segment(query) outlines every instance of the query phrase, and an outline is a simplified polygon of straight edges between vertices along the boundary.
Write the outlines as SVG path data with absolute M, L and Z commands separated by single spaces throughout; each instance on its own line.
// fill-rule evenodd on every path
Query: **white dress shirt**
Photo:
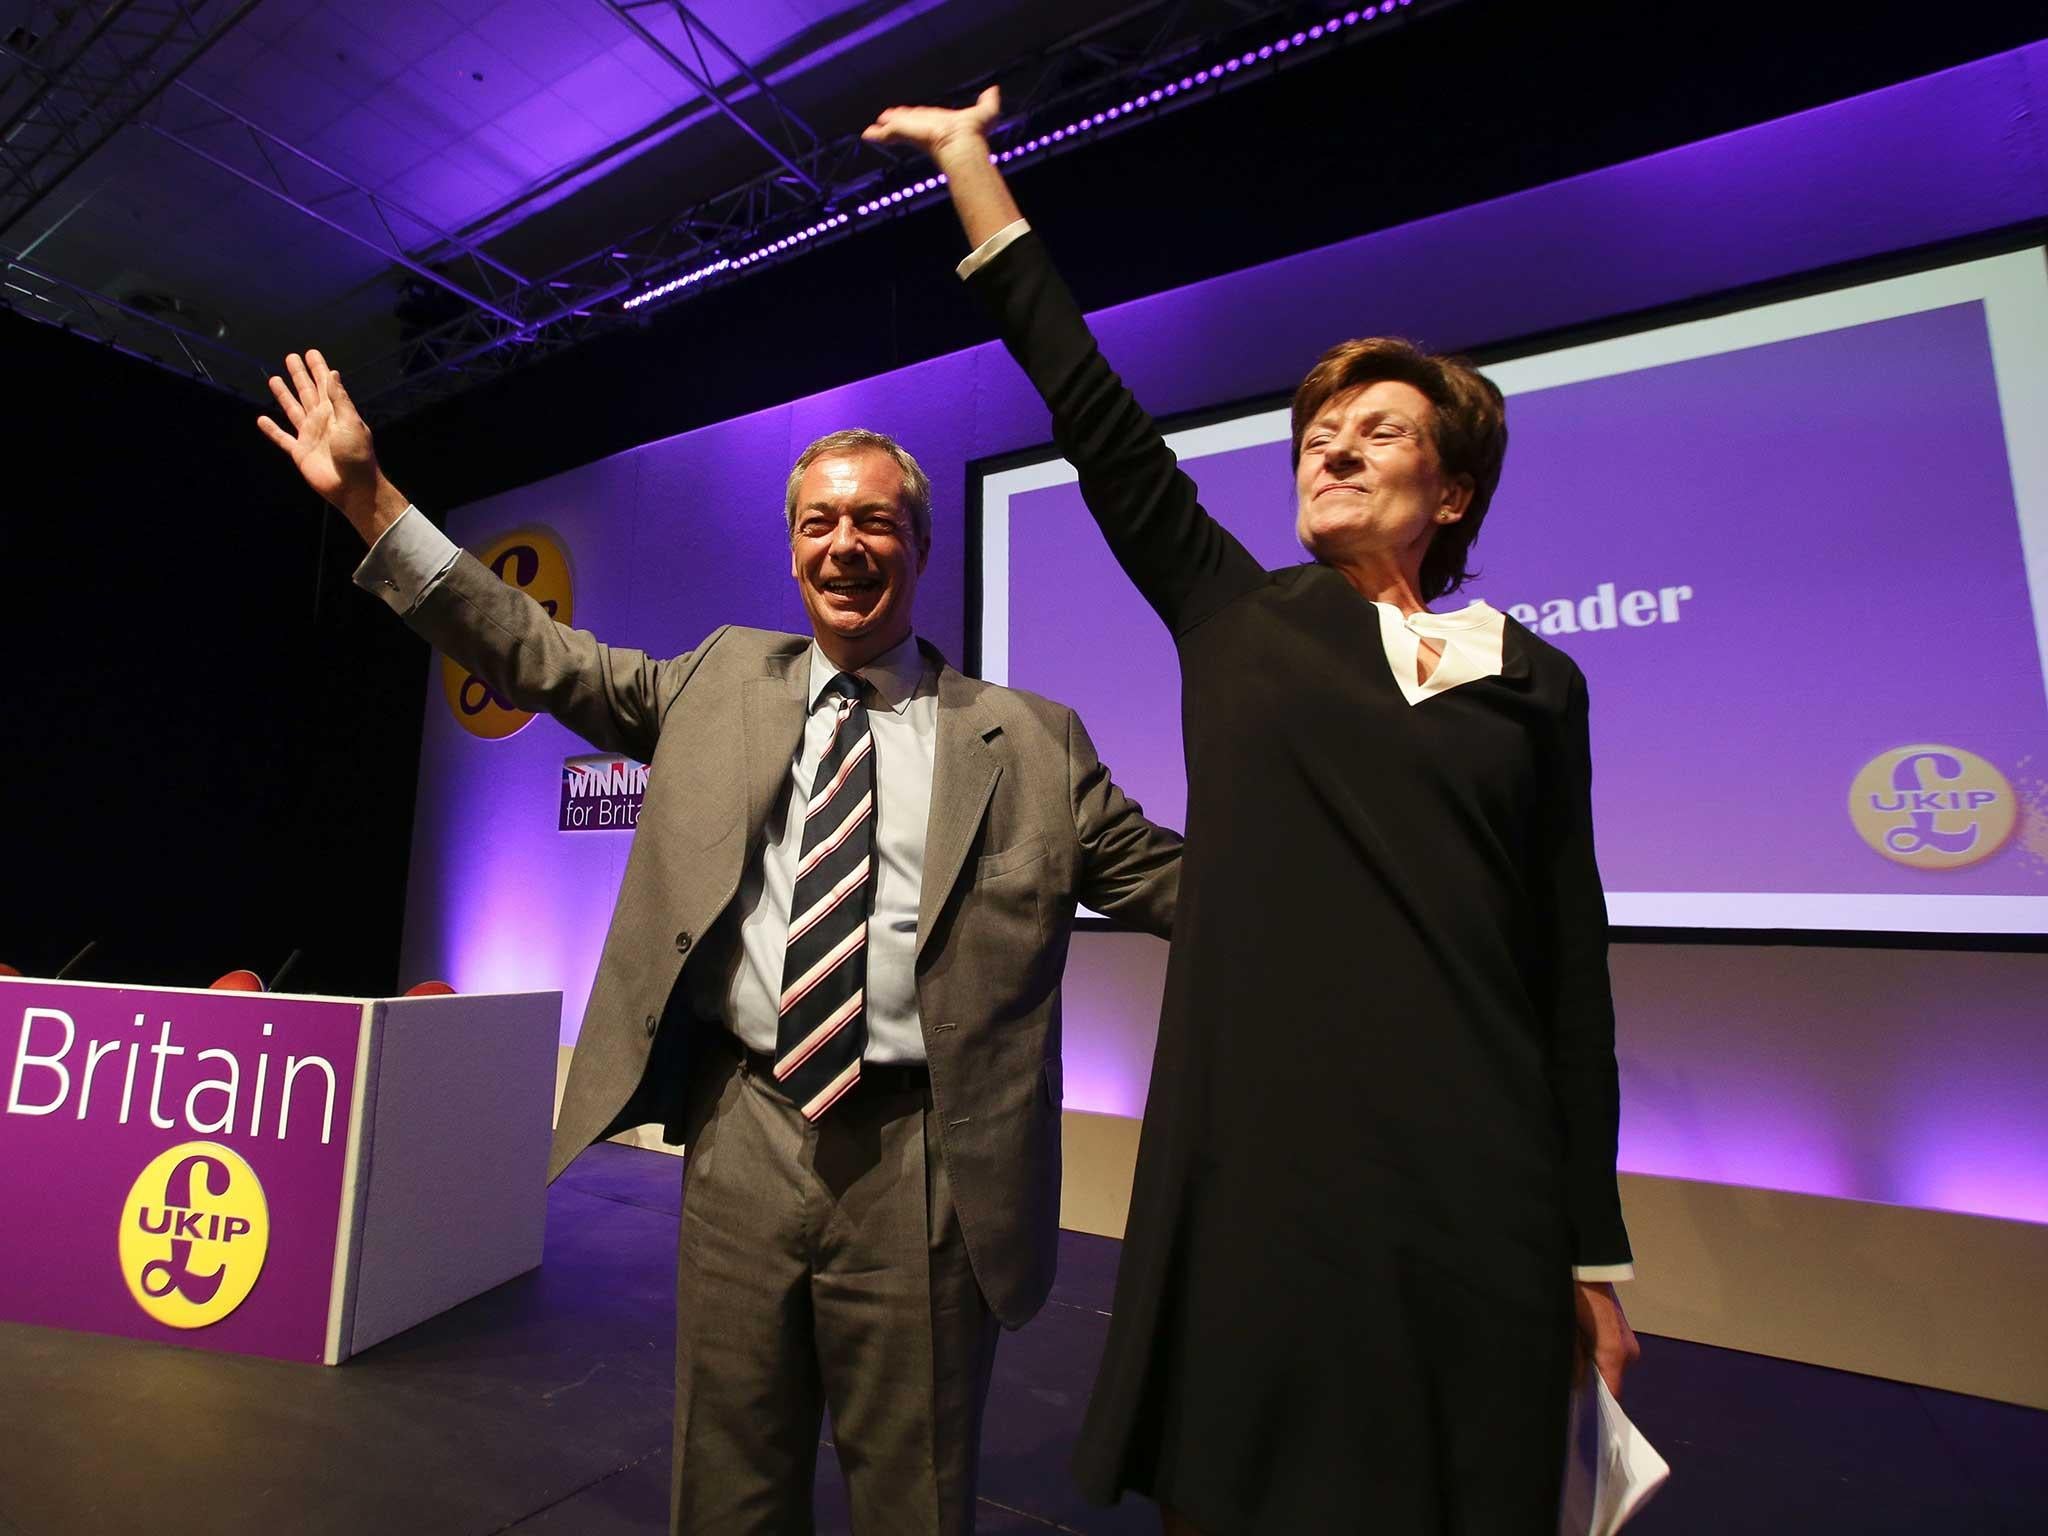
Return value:
M 914 972 L 919 902 L 937 731 L 936 670 L 911 638 L 856 673 L 870 686 L 867 714 L 873 743 L 876 808 L 873 903 L 868 922 L 865 1012 L 867 1039 L 862 1058 L 873 1063 L 920 1062 L 925 1059 Z M 788 794 L 769 822 L 763 857 L 747 866 L 739 893 L 741 953 L 727 996 L 726 1022 L 753 1050 L 774 1053 L 794 875 L 800 859 L 805 803 L 833 733 L 835 705 L 823 697 L 837 671 L 813 640 L 807 656 L 807 723 L 792 767 Z

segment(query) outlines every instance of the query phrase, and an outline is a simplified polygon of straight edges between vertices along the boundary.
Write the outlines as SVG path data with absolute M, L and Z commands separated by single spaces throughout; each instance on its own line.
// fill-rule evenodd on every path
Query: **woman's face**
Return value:
M 1297 469 L 1297 539 L 1318 561 L 1335 564 L 1391 556 L 1417 567 L 1433 531 L 1462 517 L 1472 489 L 1467 479 L 1444 475 L 1432 435 L 1433 407 L 1422 391 L 1401 381 L 1377 381 L 1333 396 L 1306 428 Z

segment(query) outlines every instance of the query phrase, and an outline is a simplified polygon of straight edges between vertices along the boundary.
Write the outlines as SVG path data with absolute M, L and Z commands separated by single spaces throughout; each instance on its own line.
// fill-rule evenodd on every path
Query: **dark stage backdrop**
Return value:
M 306 950 L 289 989 L 374 995 L 391 989 L 412 807 L 412 763 L 426 650 L 347 586 L 354 536 L 281 469 L 245 403 L 15 316 L 0 313 L 0 348 L 9 381 L 7 487 L 0 505 L 0 552 L 10 643 L 0 720 L 0 958 L 32 974 L 50 974 L 89 938 L 101 944 L 78 974 L 87 978 L 201 986 L 237 966 L 271 976 L 295 946 Z

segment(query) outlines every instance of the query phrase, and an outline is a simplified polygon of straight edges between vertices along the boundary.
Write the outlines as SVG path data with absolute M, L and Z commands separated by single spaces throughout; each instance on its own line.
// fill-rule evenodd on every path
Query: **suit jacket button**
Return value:
M 658 1018 L 652 1014 L 645 1018 L 645 1032 L 651 1038 L 656 1034 L 658 1027 Z
M 687 954 L 691 946 L 692 938 L 689 932 L 683 931 L 677 934 L 675 941 L 676 950 L 680 954 Z

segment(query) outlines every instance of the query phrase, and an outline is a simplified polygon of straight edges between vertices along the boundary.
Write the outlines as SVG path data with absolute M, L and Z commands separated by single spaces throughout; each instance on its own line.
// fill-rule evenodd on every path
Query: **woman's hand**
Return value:
M 987 135 L 1000 110 L 1000 91 L 995 85 L 983 90 L 972 107 L 957 109 L 923 106 L 899 106 L 884 110 L 862 136 L 873 143 L 914 145 L 926 151 L 942 171 L 970 248 L 976 248 L 1022 216 L 1012 196 L 991 160 Z
M 1640 1346 L 1611 1283 L 1605 1282 L 1574 1281 L 1577 1332 L 1576 1343 L 1577 1365 L 1575 1376 L 1582 1374 L 1586 1360 L 1590 1358 L 1617 1401 L 1621 1396 L 1624 1372 L 1640 1357 Z
M 1000 89 L 993 85 L 982 91 L 973 106 L 957 109 L 923 106 L 898 106 L 885 109 L 861 136 L 868 142 L 909 144 L 922 149 L 947 170 L 947 161 L 968 154 L 987 155 L 988 133 L 1000 110 Z

